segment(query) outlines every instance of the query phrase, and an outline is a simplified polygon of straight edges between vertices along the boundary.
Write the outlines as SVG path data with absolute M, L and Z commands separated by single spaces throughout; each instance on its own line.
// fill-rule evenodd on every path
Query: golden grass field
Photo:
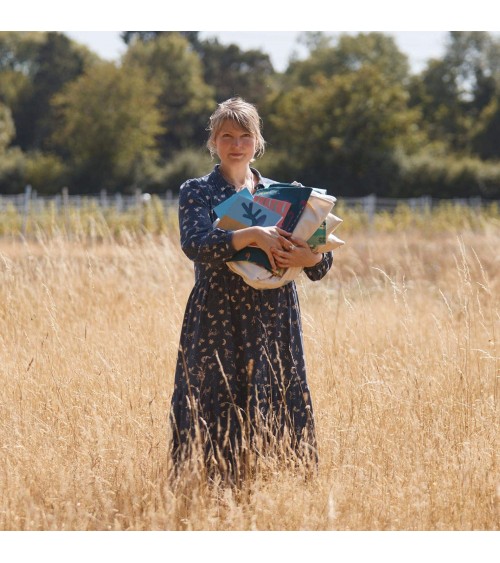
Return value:
M 498 220 L 490 220 L 475 229 L 452 230 L 427 228 L 346 230 L 343 225 L 337 234 L 348 243 L 335 253 L 334 267 L 324 280 L 314 283 L 301 276 L 298 282 L 302 310 L 309 380 L 315 412 L 320 461 L 317 475 L 308 480 L 279 464 L 271 464 L 238 490 L 206 483 L 190 473 L 175 486 L 168 480 L 167 419 L 181 320 L 193 280 L 192 265 L 180 250 L 175 230 L 157 235 L 122 234 L 119 242 L 74 239 L 57 233 L 23 242 L 11 235 L 0 239 L 0 518 L 0 530 L 498 530 L 500 482 L 498 459 L 500 232 Z

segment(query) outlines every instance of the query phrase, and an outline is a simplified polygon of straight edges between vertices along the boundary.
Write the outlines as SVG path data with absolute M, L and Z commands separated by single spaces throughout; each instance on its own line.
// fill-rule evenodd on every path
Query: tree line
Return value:
M 396 197 L 500 197 L 500 41 L 485 31 L 449 31 L 443 57 L 429 60 L 421 73 L 411 73 L 407 55 L 399 50 L 392 36 L 377 32 L 330 36 L 322 32 L 305 32 L 300 39 L 309 51 L 305 59 L 291 58 L 285 72 L 275 71 L 268 54 L 259 49 L 244 50 L 233 44 L 221 44 L 217 38 L 200 39 L 199 32 L 129 31 L 120 34 L 128 48 L 119 62 L 108 62 L 60 32 L 0 32 L 0 193 L 18 193 L 29 183 L 40 194 L 56 193 L 66 185 L 70 193 L 89 194 L 105 190 L 130 194 L 138 189 L 152 193 L 177 190 L 184 179 L 205 174 L 214 165 L 204 147 L 208 117 L 219 102 L 236 95 L 256 104 L 263 119 L 267 150 L 258 166 L 264 175 L 282 181 L 300 180 L 304 184 L 327 188 L 332 194 L 346 196 L 378 195 Z

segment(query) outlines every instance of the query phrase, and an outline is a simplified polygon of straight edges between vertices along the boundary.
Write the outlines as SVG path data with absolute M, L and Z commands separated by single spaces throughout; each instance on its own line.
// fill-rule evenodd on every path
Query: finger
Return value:
M 284 248 L 286 250 L 292 250 L 294 247 L 294 245 L 290 243 L 290 240 L 286 238 L 280 236 L 279 241 L 283 249 Z
M 304 247 L 308 246 L 307 242 L 299 238 L 293 237 L 294 236 L 290 237 L 290 241 L 296 245 L 296 246 L 304 248 Z
M 277 232 L 281 235 L 284 236 L 288 237 L 292 236 L 292 234 L 285 230 L 280 228 L 281 227 L 276 227 Z
M 268 252 L 267 254 L 271 267 L 272 270 L 276 270 L 276 264 L 273 256 L 271 252 Z

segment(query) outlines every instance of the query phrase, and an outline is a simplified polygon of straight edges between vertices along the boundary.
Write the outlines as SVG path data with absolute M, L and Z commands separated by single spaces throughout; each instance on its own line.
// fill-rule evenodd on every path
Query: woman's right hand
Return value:
M 269 227 L 253 227 L 256 231 L 254 243 L 266 253 L 271 264 L 272 269 L 276 271 L 277 267 L 273 253 L 273 250 L 289 249 L 292 245 L 288 239 L 292 234 L 276 226 L 271 226 Z
M 259 226 L 249 227 L 233 232 L 233 236 L 232 243 L 236 251 L 248 246 L 254 244 L 264 251 L 268 257 L 273 270 L 277 269 L 276 263 L 272 251 L 275 250 L 290 249 L 292 244 L 288 239 L 292 234 L 276 226 L 263 227 Z

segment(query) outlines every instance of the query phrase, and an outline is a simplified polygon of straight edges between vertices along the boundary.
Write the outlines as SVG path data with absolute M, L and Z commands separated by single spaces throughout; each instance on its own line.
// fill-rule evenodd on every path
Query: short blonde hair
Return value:
M 207 129 L 210 133 L 207 143 L 207 146 L 212 156 L 216 155 L 215 140 L 225 121 L 232 121 L 240 127 L 254 136 L 256 140 L 256 149 L 255 156 L 259 157 L 263 155 L 265 150 L 265 141 L 261 132 L 262 121 L 255 106 L 238 97 L 233 97 L 219 104 L 217 108 L 211 116 L 209 120 L 209 125 Z

